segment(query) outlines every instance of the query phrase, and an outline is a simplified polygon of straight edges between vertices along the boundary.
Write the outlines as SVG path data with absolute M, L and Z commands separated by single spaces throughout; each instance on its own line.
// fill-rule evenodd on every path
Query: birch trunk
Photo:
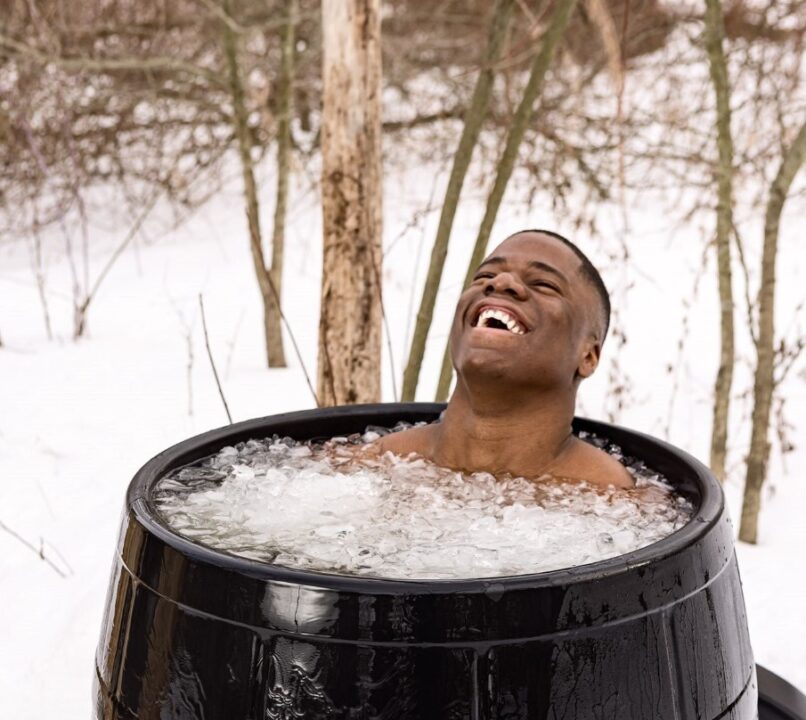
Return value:
M 380 0 L 322 0 L 323 53 L 322 189 L 324 244 L 319 333 L 318 396 L 322 405 L 368 402 L 380 400 L 381 340 L 380 281 L 382 212 L 381 161 L 381 79 Z
M 471 281 L 476 268 L 483 258 L 491 232 L 507 186 L 513 172 L 522 140 L 533 116 L 535 103 L 542 89 L 545 77 L 553 59 L 556 49 L 566 30 L 576 5 L 576 0 L 558 0 L 547 29 L 542 38 L 542 44 L 533 62 L 527 84 L 523 96 L 515 114 L 498 167 L 493 188 L 488 198 L 485 212 L 473 250 L 463 288 L 467 288 Z M 436 396 L 437 401 L 446 401 L 449 392 L 452 375 L 452 365 L 448 346 L 446 346 Z
M 462 187 L 491 97 L 494 75 L 494 65 L 500 56 L 514 5 L 514 0 L 498 0 L 493 10 L 487 46 L 471 101 L 464 118 L 463 130 L 455 155 L 446 191 L 426 279 L 413 333 L 410 351 L 403 377 L 402 401 L 414 401 L 429 330 L 432 322 L 436 298 L 444 267 L 452 225 L 455 216 Z
M 281 69 L 277 89 L 279 98 L 277 132 L 277 191 L 273 227 L 270 275 L 277 298 L 281 298 L 284 254 L 286 214 L 290 167 L 289 158 L 291 146 L 291 114 L 293 90 L 296 9 L 296 0 L 289 0 L 287 4 L 287 14 L 282 47 Z M 269 367 L 286 367 L 281 321 L 281 308 L 272 292 L 265 309 L 266 338 L 268 357 Z
M 720 306 L 720 361 L 715 384 L 710 457 L 711 469 L 720 481 L 724 480 L 727 447 L 730 398 L 735 360 L 734 339 L 734 310 L 730 248 L 732 221 L 732 201 L 733 145 L 731 133 L 730 87 L 723 48 L 724 38 L 724 23 L 720 0 L 706 0 L 705 35 L 710 74 L 716 100 L 716 123 L 718 154 L 718 163 L 716 173 L 717 194 L 716 235 L 718 286 Z
M 754 399 L 750 448 L 748 456 L 744 494 L 739 535 L 739 540 L 756 544 L 762 487 L 765 479 L 770 450 L 768 439 L 769 420 L 774 386 L 774 344 L 775 340 L 774 307 L 776 276 L 775 268 L 780 220 L 784 204 L 793 180 L 806 157 L 806 123 L 804 123 L 789 150 L 785 152 L 781 166 L 771 186 L 765 217 L 761 280 L 758 297 L 759 319 L 757 353 L 757 363 L 754 380 Z

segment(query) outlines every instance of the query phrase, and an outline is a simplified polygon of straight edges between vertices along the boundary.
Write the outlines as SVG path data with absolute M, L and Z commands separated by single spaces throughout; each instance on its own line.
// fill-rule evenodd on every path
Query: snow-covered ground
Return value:
M 68 264 L 58 251 L 49 252 L 47 288 L 57 340 L 47 342 L 26 246 L 19 244 L 0 246 L 0 400 L 0 522 L 42 550 L 67 576 L 63 577 L 7 532 L 0 532 L 0 718 L 84 720 L 90 716 L 93 658 L 126 486 L 138 466 L 171 443 L 227 422 L 205 354 L 198 307 L 198 293 L 203 293 L 211 344 L 235 421 L 314 405 L 289 342 L 289 369 L 268 371 L 264 368 L 259 300 L 248 251 L 244 218 L 236 182 L 181 227 L 130 247 L 109 275 L 90 314 L 88 336 L 79 342 L 70 341 L 71 308 Z M 710 425 L 710 395 L 716 363 L 716 292 L 708 272 L 694 301 L 682 355 L 676 350 L 686 300 L 701 262 L 701 241 L 694 231 L 670 236 L 650 209 L 632 216 L 630 266 L 610 269 L 606 279 L 611 285 L 635 282 L 626 297 L 617 297 L 628 336 L 619 365 L 630 381 L 628 403 L 618 416 L 622 424 L 667 437 L 700 458 L 707 459 Z M 805 447 L 787 456 L 786 471 L 774 457 L 757 547 L 737 546 L 757 661 L 806 689 L 806 594 Z M 385 229 L 385 295 L 398 386 L 408 337 L 413 283 L 416 302 L 437 219 L 433 213 L 412 224 L 413 213 L 426 204 L 434 176 L 421 169 L 387 181 Z M 320 218 L 315 198 L 309 196 L 291 209 L 284 302 L 309 372 L 315 374 L 320 264 Z M 448 324 L 479 218 L 480 204 L 471 190 L 460 213 L 424 369 L 420 399 L 431 399 Z M 805 296 L 797 274 L 804 270 L 791 217 L 782 244 L 780 312 L 785 317 Z M 569 228 L 548 212 L 526 213 L 514 205 L 503 209 L 493 238 L 524 227 Z M 607 364 L 582 389 L 580 413 L 601 418 L 611 406 Z M 726 488 L 732 516 L 739 519 L 742 447 L 749 431 L 740 400 L 735 429 L 734 473 Z M 786 384 L 786 396 L 796 444 L 806 425 L 806 384 L 794 372 Z M 96 273 L 124 230 L 92 234 L 92 271 Z M 384 399 L 394 400 L 389 354 L 385 356 Z M 736 394 L 747 388 L 748 368 L 739 369 Z M 187 334 L 194 354 L 189 360 Z

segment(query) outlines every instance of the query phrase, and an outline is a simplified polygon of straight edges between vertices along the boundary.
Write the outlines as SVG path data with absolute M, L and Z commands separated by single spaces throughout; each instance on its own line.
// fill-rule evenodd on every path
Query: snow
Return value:
M 138 241 L 112 270 L 90 312 L 88 337 L 76 343 L 70 339 L 71 310 L 68 263 L 56 248 L 49 253 L 47 285 L 56 340 L 47 342 L 27 249 L 21 241 L 0 247 L 0 416 L 0 522 L 38 547 L 67 575 L 62 577 L 7 532 L 0 532 L 0 594 L 4 618 L 0 631 L 0 717 L 27 720 L 57 715 L 65 720 L 83 720 L 90 716 L 93 659 L 126 487 L 135 470 L 160 450 L 189 436 L 227 423 L 205 353 L 198 311 L 198 294 L 203 293 L 211 344 L 235 421 L 314 405 L 290 343 L 286 347 L 290 368 L 268 371 L 264 368 L 259 297 L 252 271 L 237 183 L 227 187 L 179 229 L 161 233 L 153 225 L 148 242 Z M 620 352 L 620 371 L 630 378 L 619 422 L 668 438 L 700 458 L 707 459 L 710 425 L 709 397 L 715 371 L 717 332 L 716 294 L 710 264 L 695 299 L 682 355 L 676 350 L 684 309 L 701 262 L 701 241 L 695 227 L 674 236 L 658 222 L 658 207 L 634 213 L 627 240 L 634 252 L 629 267 L 609 267 L 604 278 L 615 287 L 625 274 L 634 285 L 626 296 L 614 297 L 630 339 Z M 786 469 L 774 455 L 763 511 L 759 545 L 737 547 L 756 660 L 806 690 L 806 597 L 805 446 L 787 456 Z M 426 205 L 435 183 L 438 199 L 446 177 L 422 168 L 387 179 L 385 205 L 385 294 L 397 378 L 402 370 L 413 286 L 419 289 L 438 217 L 434 212 L 409 225 L 414 212 Z M 284 303 L 309 373 L 315 375 L 320 263 L 320 213 L 310 194 L 291 208 Z M 456 228 L 428 349 L 419 399 L 431 400 L 450 317 L 483 205 L 471 185 Z M 779 309 L 783 316 L 803 299 L 794 217 L 784 218 Z M 732 516 L 738 520 L 741 496 L 741 455 L 749 432 L 746 400 L 738 400 L 730 477 L 726 488 Z M 581 391 L 579 413 L 603 418 L 615 405 L 608 381 L 612 366 L 608 359 Z M 524 227 L 564 227 L 562 218 L 540 210 L 529 213 L 515 204 L 503 208 L 493 238 Z M 785 385 L 789 417 L 799 434 L 806 425 L 806 387 L 794 371 Z M 91 273 L 96 273 L 126 227 L 93 229 Z M 394 400 L 388 353 L 384 364 L 384 400 Z M 193 357 L 189 391 L 185 327 L 191 328 Z M 737 396 L 747 387 L 749 369 L 743 365 L 737 374 Z M 617 347 L 612 338 L 605 346 L 605 357 Z

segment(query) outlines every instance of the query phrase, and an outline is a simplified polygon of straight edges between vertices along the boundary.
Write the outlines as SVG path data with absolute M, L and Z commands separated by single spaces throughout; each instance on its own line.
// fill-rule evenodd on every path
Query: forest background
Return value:
M 806 597 L 802 559 L 806 546 L 803 428 L 806 421 L 806 387 L 802 229 L 806 119 L 803 65 L 806 6 L 797 2 L 664 3 L 657 0 L 470 0 L 361 2 L 242 0 L 118 1 L 10 0 L 0 16 L 0 463 L 0 583 L 11 626 L 3 646 L 0 700 L 13 718 L 40 717 L 42 709 L 61 707 L 63 717 L 87 717 L 94 647 L 125 484 L 140 464 L 171 443 L 234 419 L 339 402 L 446 398 L 452 382 L 445 344 L 450 317 L 469 268 L 510 231 L 543 226 L 571 236 L 601 269 L 613 297 L 614 318 L 601 367 L 581 393 L 580 413 L 632 426 L 668 439 L 698 456 L 723 480 L 740 539 L 738 549 L 756 655 L 775 671 L 806 688 L 806 633 L 798 611 Z M 339 101 L 361 109 L 361 154 L 350 159 L 333 129 Z M 339 34 L 363 17 L 378 25 L 355 57 L 338 57 Z M 366 184 L 360 192 L 339 184 L 334 166 L 352 161 Z M 366 92 L 365 104 L 337 82 L 339 62 Z M 338 202 L 355 212 L 345 223 Z M 58 656 L 36 652 L 55 643 Z

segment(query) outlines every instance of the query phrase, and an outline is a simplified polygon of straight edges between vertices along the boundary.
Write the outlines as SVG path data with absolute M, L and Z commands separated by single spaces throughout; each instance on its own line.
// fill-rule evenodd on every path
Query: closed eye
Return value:
M 531 287 L 538 287 L 547 288 L 557 293 L 561 293 L 560 289 L 555 285 L 551 283 L 544 280 L 538 280 L 529 283 Z
M 493 278 L 496 274 L 489 272 L 481 272 L 483 273 L 478 273 L 474 276 L 473 280 L 474 282 L 477 280 L 489 278 Z

